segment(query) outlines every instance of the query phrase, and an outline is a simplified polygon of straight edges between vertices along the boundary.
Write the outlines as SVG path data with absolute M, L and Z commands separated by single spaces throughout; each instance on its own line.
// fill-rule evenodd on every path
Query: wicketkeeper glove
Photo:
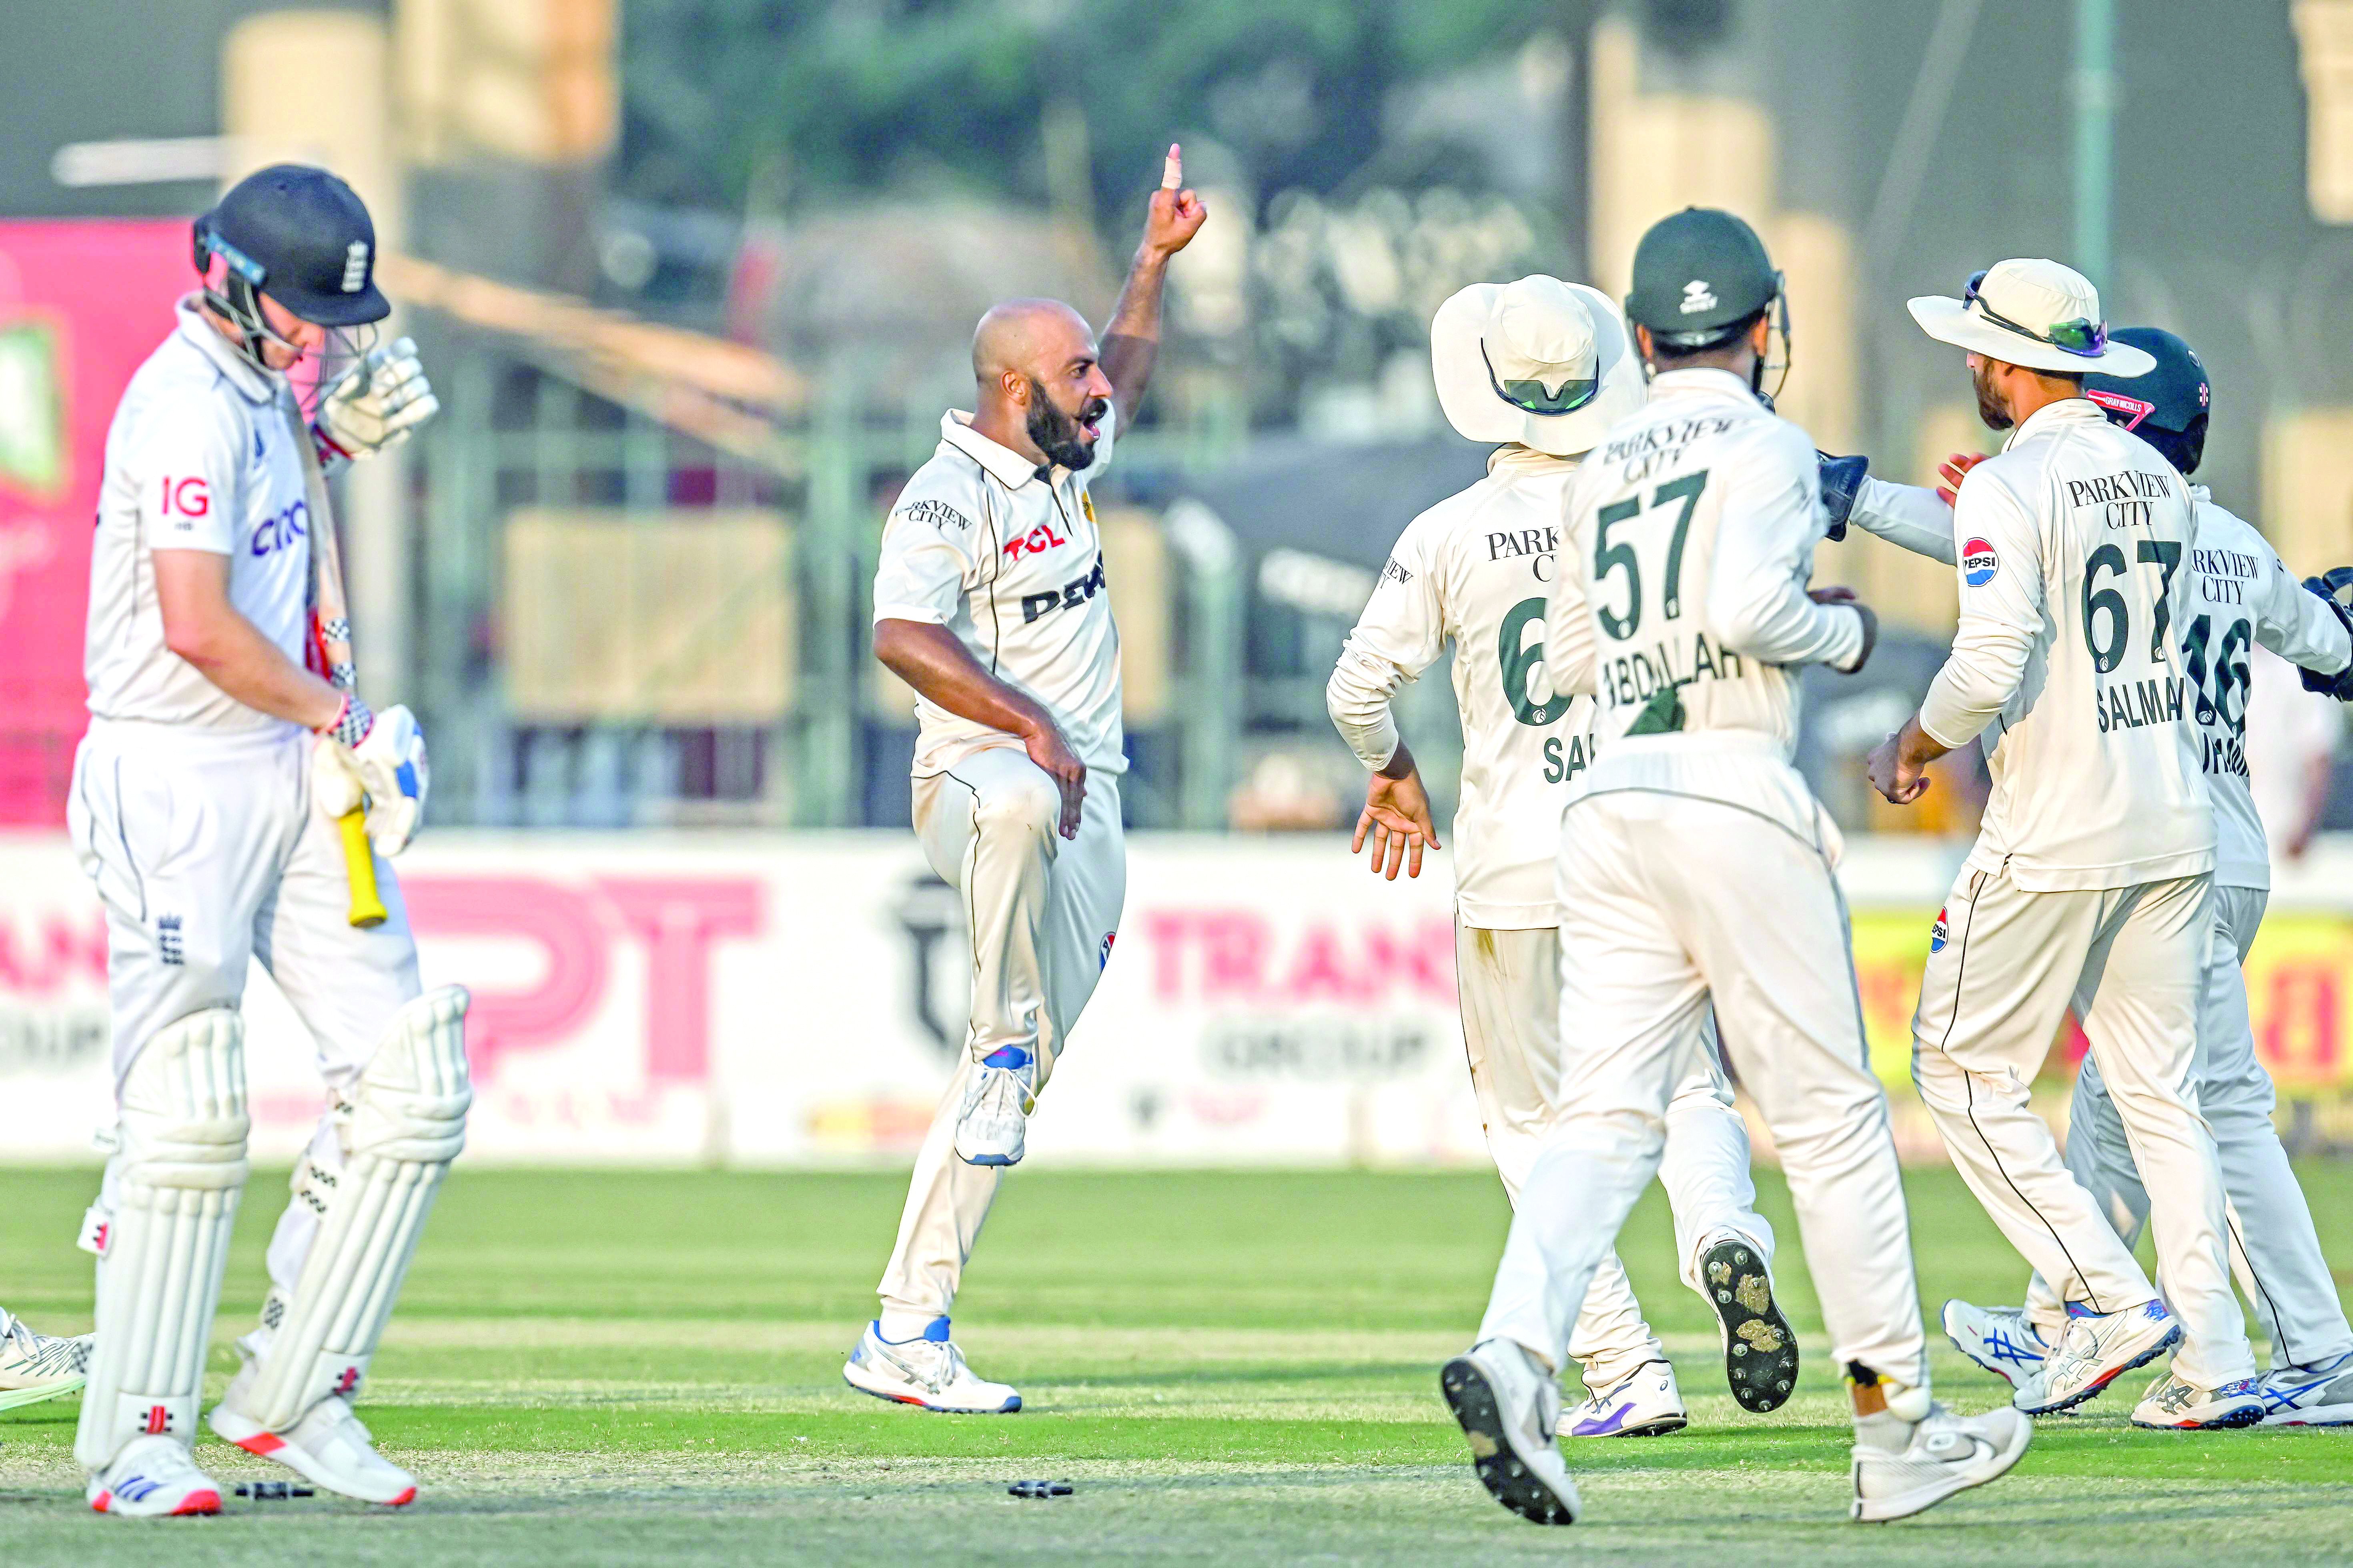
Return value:
M 405 337 L 371 350 L 322 396 L 313 429 L 326 449 L 321 456 L 351 458 L 373 455 L 403 440 L 439 409 L 412 339 Z
M 2353 566 L 2339 566 L 2322 575 L 2305 579 L 2304 586 L 2326 602 L 2349 633 L 2353 635 L 2353 608 L 2348 608 L 2347 592 L 2353 589 Z M 2299 668 L 2300 680 L 2306 690 L 2327 694 L 2341 701 L 2353 702 L 2353 662 L 2347 668 L 2333 675 L 2324 675 L 2306 668 Z
M 429 769 L 425 743 L 414 717 L 405 706 L 396 705 L 373 716 L 355 740 L 347 739 L 352 725 L 344 720 L 318 732 L 312 783 L 313 805 L 332 820 L 364 806 L 369 837 L 378 853 L 389 858 L 399 854 L 412 839 L 419 825 L 429 785 Z M 345 697 L 345 716 L 365 715 L 365 705 L 355 696 Z
M 1862 482 L 1867 475 L 1869 460 L 1866 456 L 1832 457 L 1817 449 L 1821 500 L 1826 518 L 1825 538 L 1833 542 L 1842 541 L 1847 534 L 1849 520 Z

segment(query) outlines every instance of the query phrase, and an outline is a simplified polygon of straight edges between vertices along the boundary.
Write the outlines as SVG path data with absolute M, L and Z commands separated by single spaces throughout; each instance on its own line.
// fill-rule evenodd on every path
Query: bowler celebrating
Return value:
M 918 693 L 919 736 L 913 762 L 913 825 L 930 865 L 964 898 L 975 963 L 966 1049 L 919 1154 L 895 1246 L 880 1288 L 881 1309 L 843 1370 L 849 1384 L 877 1396 L 945 1413 L 1017 1412 L 1018 1392 L 973 1375 L 950 1337 L 948 1310 L 1004 1170 L 1023 1158 L 1026 1121 L 1111 953 L 1124 894 L 1125 865 L 1116 778 L 1124 771 L 1118 648 L 1091 486 L 1107 467 L 1115 433 L 1141 402 L 1157 351 L 1166 268 L 1207 216 L 1171 147 L 1126 283 L 1101 343 L 1072 308 L 1049 299 L 1008 300 L 985 314 L 973 340 L 977 408 L 944 416 L 941 446 L 902 491 L 886 525 L 874 591 L 875 656 Z

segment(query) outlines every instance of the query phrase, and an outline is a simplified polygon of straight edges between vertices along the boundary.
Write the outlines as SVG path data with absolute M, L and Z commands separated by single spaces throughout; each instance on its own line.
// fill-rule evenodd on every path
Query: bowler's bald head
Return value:
M 1095 358 L 1093 333 L 1086 321 L 1071 306 L 1051 299 L 1018 299 L 999 303 L 988 310 L 979 321 L 973 339 L 973 365 L 976 381 L 986 388 L 1009 371 L 1037 381 L 1048 381 L 1079 359 Z

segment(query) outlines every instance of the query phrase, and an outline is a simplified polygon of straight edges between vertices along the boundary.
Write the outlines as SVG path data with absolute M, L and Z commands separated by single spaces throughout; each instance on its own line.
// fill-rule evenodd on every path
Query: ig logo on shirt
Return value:
M 1999 568 L 1998 554 L 1988 541 L 1974 537 L 1964 542 L 1959 558 L 1965 582 L 1972 587 L 1983 587 L 1997 575 Z

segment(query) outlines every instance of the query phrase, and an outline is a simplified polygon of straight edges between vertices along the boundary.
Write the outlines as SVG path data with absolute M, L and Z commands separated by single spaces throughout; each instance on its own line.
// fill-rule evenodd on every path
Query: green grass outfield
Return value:
M 1010 1179 L 958 1310 L 959 1339 L 986 1375 L 1018 1382 L 1029 1408 L 1014 1417 L 938 1417 L 871 1401 L 840 1384 L 839 1363 L 867 1316 L 902 1190 L 897 1176 L 460 1172 L 447 1188 L 363 1405 L 387 1454 L 421 1475 L 424 1499 L 397 1515 L 330 1500 L 238 1504 L 218 1520 L 137 1523 L 85 1512 L 70 1453 L 74 1400 L 0 1414 L 0 1563 L 32 1564 L 472 1563 L 1491 1563 L 1571 1557 L 1612 1563 L 2217 1564 L 2353 1561 L 2353 1430 L 2179 1436 L 2130 1429 L 2121 1392 L 2039 1428 L 2035 1447 L 2010 1479 L 1893 1527 L 1846 1523 L 1846 1419 L 1779 1183 L 1769 1179 L 1764 1205 L 1782 1234 L 1781 1288 L 1810 1358 L 1800 1395 L 1773 1418 L 1741 1415 L 1723 1389 L 1711 1316 L 1675 1281 L 1655 1189 L 1628 1230 L 1627 1264 L 1677 1360 L 1695 1425 L 1681 1436 L 1572 1444 L 1588 1521 L 1548 1531 L 1503 1513 L 1477 1485 L 1436 1390 L 1436 1369 L 1475 1325 L 1508 1215 L 1488 1174 L 1089 1174 L 1037 1170 Z M 84 1173 L 1 1171 L 0 1300 L 48 1329 L 88 1325 L 89 1273 L 70 1243 L 92 1182 Z M 2016 1299 L 2022 1269 L 1948 1172 L 1910 1178 L 1924 1298 Z M 216 1394 L 260 1290 L 259 1250 L 283 1184 L 254 1182 L 212 1365 Z M 2353 1167 L 2313 1164 L 2303 1172 L 2333 1258 L 2353 1263 Z M 1965 1409 L 1985 1408 L 2004 1390 L 1943 1350 L 1939 1390 Z M 224 1482 L 286 1474 L 206 1437 L 196 1453 Z M 1072 1498 L 1017 1502 L 1005 1484 L 1026 1476 L 1073 1480 Z

